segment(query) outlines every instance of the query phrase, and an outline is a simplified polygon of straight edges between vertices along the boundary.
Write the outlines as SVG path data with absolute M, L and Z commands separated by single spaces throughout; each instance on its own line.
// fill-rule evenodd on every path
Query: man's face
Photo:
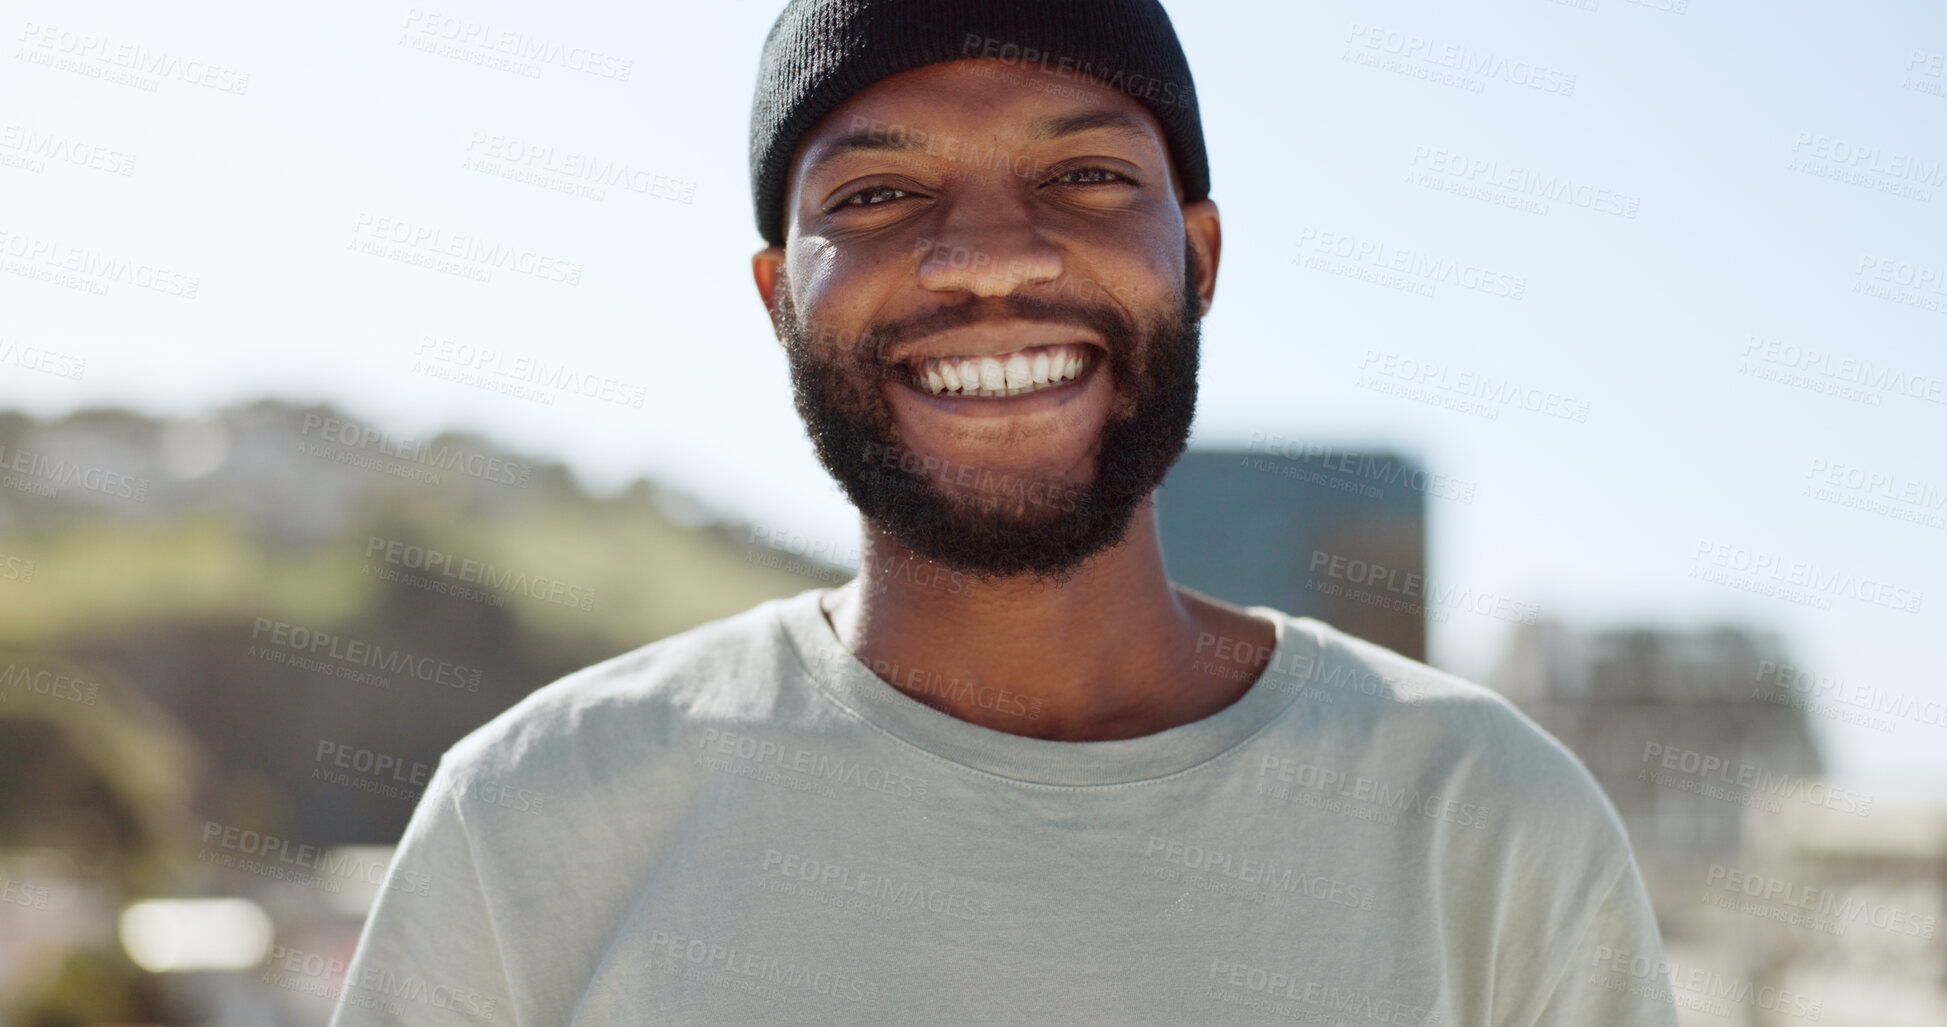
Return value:
M 986 579 L 1026 574 L 1059 581 L 1124 536 L 1131 518 L 1184 448 L 1194 411 L 1199 321 L 1211 283 L 1202 266 L 1214 263 L 1215 208 L 1196 222 L 1212 258 L 1200 262 L 1170 168 L 1162 130 L 1140 104 L 1113 89 L 985 61 L 962 61 L 909 71 L 864 89 L 818 123 L 800 146 L 787 189 L 788 246 L 775 290 L 775 312 L 790 361 L 796 401 L 820 458 L 871 524 L 925 557 Z

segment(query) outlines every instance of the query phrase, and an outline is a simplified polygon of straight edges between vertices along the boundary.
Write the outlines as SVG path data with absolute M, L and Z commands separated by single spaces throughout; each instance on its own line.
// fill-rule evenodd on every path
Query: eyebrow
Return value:
M 1105 109 L 1098 109 L 1044 120 L 1036 126 L 1035 139 L 1045 141 L 1089 131 L 1105 129 L 1121 133 L 1149 137 L 1148 127 L 1142 120 L 1124 112 Z
M 1090 131 L 1107 130 L 1121 134 L 1152 138 L 1148 126 L 1141 120 L 1124 112 L 1106 109 L 1096 109 L 1044 119 L 1033 126 L 1030 137 L 1035 141 L 1052 141 Z M 857 152 L 924 150 L 936 136 L 929 133 L 877 131 L 868 130 L 842 136 L 823 145 L 823 152 L 804 170 L 806 178 L 815 173 L 825 164 L 844 155 Z

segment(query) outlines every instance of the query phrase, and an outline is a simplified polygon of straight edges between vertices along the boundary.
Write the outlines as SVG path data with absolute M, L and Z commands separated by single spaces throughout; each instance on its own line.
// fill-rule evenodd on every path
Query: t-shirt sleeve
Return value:
M 516 1024 L 499 933 L 476 870 L 472 843 L 457 800 L 449 763 L 442 764 L 409 822 L 348 967 L 331 1027 L 473 1027 Z
M 1631 1027 L 1678 1027 L 1677 1013 L 1666 973 L 1660 933 L 1648 896 L 1632 858 L 1620 868 L 1563 966 L 1539 1017 L 1521 1027 L 1585 1027 L 1589 1025 L 1627 1025 Z

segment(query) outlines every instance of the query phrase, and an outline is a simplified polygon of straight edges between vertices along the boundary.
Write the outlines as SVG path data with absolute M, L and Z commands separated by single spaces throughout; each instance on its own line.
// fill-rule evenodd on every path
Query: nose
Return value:
M 987 227 L 919 241 L 923 252 L 918 277 L 922 289 L 945 292 L 964 291 L 980 297 L 1006 296 L 1025 286 L 1053 281 L 1061 275 L 1063 264 L 1060 252 L 1029 227 Z

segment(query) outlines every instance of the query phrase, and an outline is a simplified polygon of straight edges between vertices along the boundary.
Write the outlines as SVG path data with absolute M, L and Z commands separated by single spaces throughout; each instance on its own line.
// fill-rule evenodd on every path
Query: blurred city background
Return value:
M 488 3 L 440 11 L 363 2 L 307 14 L 206 3 L 193 15 L 124 3 L 21 4 L 0 17 L 0 1027 L 325 1024 L 388 856 L 442 750 L 559 675 L 770 598 L 843 582 L 858 570 L 855 517 L 812 457 L 747 271 L 754 235 L 743 154 L 756 51 L 779 5 L 549 11 Z M 1623 815 L 1662 925 L 1684 1024 L 1947 1025 L 1947 596 L 1947 10 L 1920 2 L 1860 8 L 1673 0 L 1526 0 L 1458 9 L 1426 2 L 1281 5 L 1215 0 L 1169 6 L 1195 70 L 1226 241 L 1193 446 L 1158 497 L 1165 550 L 1175 579 L 1220 597 L 1316 617 L 1499 690 L 1579 754 Z

